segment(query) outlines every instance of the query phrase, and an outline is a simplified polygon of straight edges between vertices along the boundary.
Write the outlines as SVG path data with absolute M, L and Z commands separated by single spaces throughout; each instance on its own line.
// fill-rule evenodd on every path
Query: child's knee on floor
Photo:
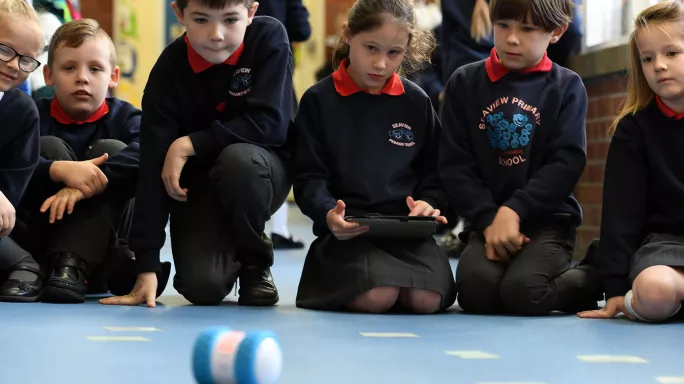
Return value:
M 499 295 L 499 290 L 500 278 L 489 274 L 483 274 L 466 276 L 459 274 L 456 280 L 458 292 L 457 297 L 458 304 L 464 312 L 478 314 L 490 314 L 502 312 L 502 304 Z
M 461 256 L 456 272 L 456 282 L 458 294 L 458 303 L 462 310 L 466 312 L 480 314 L 490 314 L 502 312 L 502 304 L 499 295 L 499 287 L 506 268 L 503 264 L 486 259 L 483 240 L 475 237 L 471 236 L 469 242 Z
M 182 276 L 176 276 L 174 283 L 176 290 L 190 302 L 195 305 L 206 306 L 212 306 L 219 305 L 231 291 L 234 284 L 225 281 L 218 276 L 213 277 L 207 276 L 197 277 L 193 279 L 186 279 Z
M 349 309 L 359 312 L 376 313 L 384 313 L 389 311 L 394 306 L 398 299 L 401 290 L 397 287 L 385 286 L 376 287 L 358 296 L 353 302 L 348 305 Z
M 681 307 L 681 301 L 684 300 L 684 291 L 681 289 L 684 284 L 684 275 L 673 268 L 668 266 L 652 266 L 639 273 L 633 284 L 632 291 L 632 306 L 634 311 L 641 317 L 654 321 L 664 320 L 674 315 Z
M 546 277 L 533 274 L 514 274 L 508 273 L 504 277 L 499 287 L 499 292 L 502 302 L 509 312 L 518 315 L 530 316 L 546 314 L 552 310 L 548 297 L 550 294 L 550 287 Z M 540 278 L 547 281 L 533 281 Z
M 438 312 L 440 308 L 442 299 L 441 295 L 435 291 L 426 290 L 415 288 L 410 288 L 406 289 L 401 289 L 399 299 L 403 306 L 416 313 L 421 314 L 430 314 Z

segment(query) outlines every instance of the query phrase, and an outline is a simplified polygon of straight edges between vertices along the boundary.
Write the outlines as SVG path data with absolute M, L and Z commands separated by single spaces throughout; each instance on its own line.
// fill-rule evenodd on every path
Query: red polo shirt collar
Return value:
M 186 34 L 184 40 L 187 46 L 187 53 L 189 62 L 191 67 L 195 73 L 199 73 L 204 71 L 208 69 L 215 64 L 209 62 L 200 55 L 191 45 Z M 222 63 L 230 65 L 236 65 L 244 50 L 244 41 L 233 54 L 227 59 Z
M 61 124 L 83 124 L 95 122 L 99 120 L 107 114 L 109 113 L 109 108 L 105 100 L 100 107 L 88 118 L 82 121 L 75 120 L 68 116 L 59 103 L 56 97 L 53 97 L 50 107 L 50 115 Z
M 358 92 L 364 92 L 352 79 L 347 70 L 348 63 L 348 59 L 344 59 L 340 64 L 338 69 L 334 72 L 332 76 L 335 88 L 340 95 L 345 96 L 349 96 Z M 381 92 L 392 96 L 398 96 L 404 94 L 405 90 L 403 84 L 399 75 L 395 72 L 387 81 Z
M 493 83 L 498 81 L 511 71 L 502 63 L 497 54 L 495 48 L 491 49 L 490 57 L 486 58 L 485 65 L 486 71 L 489 78 Z M 545 72 L 551 71 L 553 63 L 548 57 L 546 51 L 540 63 L 533 67 L 518 71 L 518 72 L 522 73 Z
M 657 105 L 661 112 L 666 116 L 671 119 L 678 120 L 680 120 L 684 118 L 684 113 L 678 113 L 673 110 L 666 105 L 659 96 L 656 95 L 656 99 Z

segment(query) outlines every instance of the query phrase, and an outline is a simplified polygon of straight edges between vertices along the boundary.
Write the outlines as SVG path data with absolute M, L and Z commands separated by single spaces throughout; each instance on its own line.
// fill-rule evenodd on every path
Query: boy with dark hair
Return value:
M 25 197 L 20 206 L 20 220 L 25 227 L 15 235 L 18 241 L 28 249 L 48 273 L 43 296 L 43 301 L 81 303 L 88 291 L 106 291 L 105 286 L 92 283 L 107 274 L 103 270 L 106 261 L 120 261 L 107 265 L 108 273 L 113 274 L 126 259 L 132 259 L 133 255 L 125 246 L 133 205 L 133 199 L 138 171 L 140 110 L 121 100 L 106 97 L 108 90 L 117 86 L 119 75 L 114 47 L 109 35 L 92 19 L 81 19 L 64 24 L 56 31 L 48 47 L 48 62 L 44 69 L 46 84 L 55 88 L 55 97 L 36 101 L 40 117 L 40 161 L 32 177 Z M 109 289 L 117 293 L 117 281 Z
M 576 268 L 571 268 L 578 227 L 582 221 L 582 210 L 572 192 L 586 164 L 586 132 L 587 95 L 582 79 L 574 72 L 551 62 L 546 51 L 549 45 L 559 41 L 572 19 L 574 8 L 572 0 L 490 0 L 490 14 L 494 29 L 494 47 L 487 59 L 460 67 L 450 78 L 446 86 L 442 123 L 444 127 L 440 150 L 440 172 L 443 184 L 455 209 L 466 221 L 466 228 L 459 236 L 466 244 L 457 267 L 456 278 L 459 305 L 466 312 L 483 314 L 504 313 L 523 315 L 543 315 L 555 310 L 573 312 L 597 307 L 598 278 L 592 254 L 588 254 Z M 464 89 L 473 90 L 473 97 L 463 93 Z
M 293 60 L 286 31 L 281 23 L 270 17 L 254 17 L 259 3 L 252 0 L 180 0 L 171 4 L 179 22 L 186 27 L 186 32 L 163 51 L 150 74 L 142 104 L 140 177 L 136 197 L 136 208 L 130 242 L 137 259 L 139 276 L 134 288 L 128 296 L 103 299 L 102 304 L 136 305 L 144 302 L 149 306 L 155 306 L 154 296 L 160 251 L 166 239 L 165 227 L 170 216 L 170 238 L 176 272 L 174 283 L 176 290 L 192 303 L 200 305 L 217 305 L 228 295 L 236 281 L 240 278 L 239 305 L 276 305 L 278 293 L 270 273 L 273 257 L 272 243 L 264 233 L 265 223 L 284 202 L 291 185 L 286 166 L 282 158 L 291 117 Z

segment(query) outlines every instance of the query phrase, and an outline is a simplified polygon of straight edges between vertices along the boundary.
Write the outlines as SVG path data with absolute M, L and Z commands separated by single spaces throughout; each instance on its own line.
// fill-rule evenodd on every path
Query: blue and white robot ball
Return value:
M 275 384 L 280 377 L 282 369 L 282 355 L 279 343 L 275 335 L 267 331 L 255 331 L 249 332 L 235 331 L 228 328 L 213 328 L 204 331 L 200 334 L 195 343 L 193 353 L 193 373 L 198 384 Z

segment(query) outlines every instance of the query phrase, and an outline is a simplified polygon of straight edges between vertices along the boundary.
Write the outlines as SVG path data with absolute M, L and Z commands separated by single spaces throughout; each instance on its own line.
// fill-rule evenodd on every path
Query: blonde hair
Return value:
M 47 64 L 50 68 L 54 62 L 57 49 L 63 46 L 73 48 L 77 48 L 87 41 L 93 39 L 102 39 L 108 42 L 110 53 L 110 64 L 113 70 L 117 64 L 116 52 L 115 47 L 109 35 L 100 26 L 98 22 L 92 19 L 84 18 L 86 19 L 75 20 L 64 24 L 57 29 L 49 44 L 48 51 L 48 60 Z
M 489 6 L 486 0 L 475 0 L 474 10 L 472 16 L 470 31 L 472 39 L 476 41 L 480 41 L 485 39 L 491 35 L 492 31 L 492 25 Z
M 629 42 L 629 65 L 627 69 L 627 88 L 625 101 L 618 116 L 613 122 L 610 127 L 608 133 L 612 135 L 615 131 L 620 120 L 630 114 L 634 114 L 646 107 L 655 99 L 655 94 L 649 85 L 645 77 L 641 63 L 641 57 L 637 42 L 637 38 L 639 33 L 653 25 L 671 22 L 684 22 L 684 5 L 682 0 L 666 0 L 642 11 L 636 18 L 633 31 L 631 34 Z
M 25 0 L 0 0 L 0 16 L 23 17 L 28 19 L 34 22 L 38 25 L 40 25 L 37 13 L 29 3 Z

